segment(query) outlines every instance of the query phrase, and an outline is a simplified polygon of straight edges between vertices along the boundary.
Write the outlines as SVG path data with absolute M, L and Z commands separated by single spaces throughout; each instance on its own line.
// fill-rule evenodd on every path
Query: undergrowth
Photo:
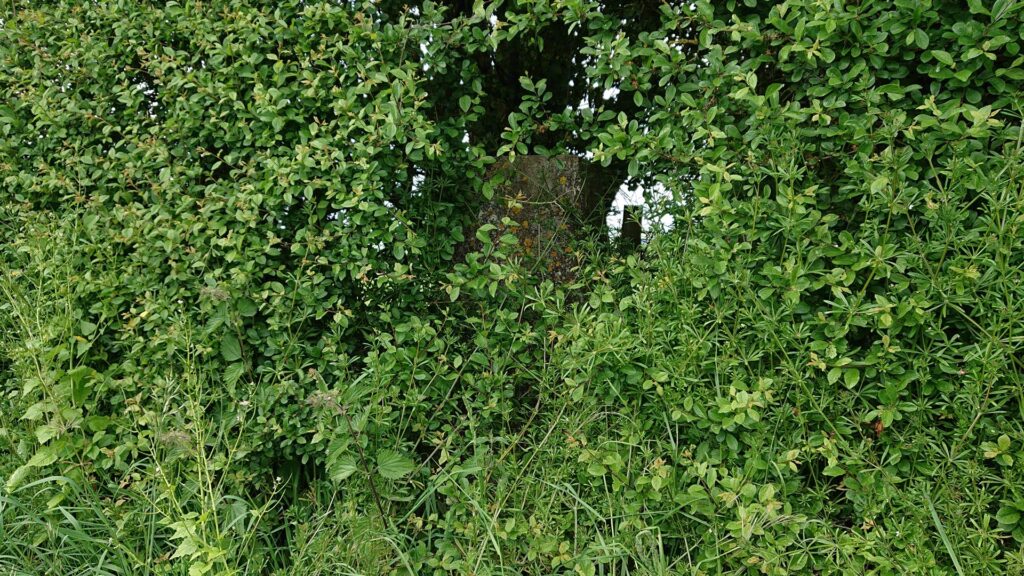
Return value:
M 627 25 L 608 2 L 469 3 L 461 8 L 428 2 L 227 2 L 5 5 L 0 43 L 0 570 L 10 574 L 228 575 L 441 574 L 709 575 L 714 574 L 1024 574 L 1024 133 L 1021 128 L 1022 3 L 936 2 L 633 3 L 642 12 Z M 665 195 L 659 212 L 675 220 L 637 249 L 581 233 L 555 257 L 572 268 L 553 284 L 522 260 L 529 223 L 512 221 L 523 201 L 489 176 L 496 163 L 527 156 L 575 155 Z M 483 63 L 536 46 L 556 32 L 571 40 L 591 98 L 585 106 L 550 109 L 556 78 L 517 78 L 519 105 L 493 120 Z M 505 204 L 498 223 L 473 221 L 482 203 Z

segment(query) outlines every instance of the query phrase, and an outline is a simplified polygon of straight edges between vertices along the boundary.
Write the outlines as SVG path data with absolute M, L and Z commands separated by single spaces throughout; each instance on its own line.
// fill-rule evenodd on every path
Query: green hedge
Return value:
M 0 566 L 50 565 L 61 574 L 91 566 L 113 573 L 631 573 L 1010 573 L 1024 569 L 1024 381 L 1024 201 L 1021 121 L 1024 8 L 1019 2 L 664 2 L 648 30 L 626 29 L 608 2 L 544 0 L 446 9 L 444 4 L 262 2 L 58 2 L 5 7 L 0 37 L 0 228 L 3 436 Z M 514 258 L 511 238 L 456 261 L 456 248 L 474 231 L 465 215 L 495 190 L 483 177 L 497 156 L 564 153 L 539 144 L 554 130 L 572 134 L 563 148 L 627 167 L 631 181 L 664 187 L 675 226 L 656 234 L 642 254 L 618 255 L 591 244 L 573 286 L 534 282 Z M 490 117 L 478 55 L 533 42 L 555 27 L 577 34 L 586 78 L 609 99 L 552 113 L 546 78 L 522 78 L 523 103 L 505 118 L 496 150 L 464 139 Z

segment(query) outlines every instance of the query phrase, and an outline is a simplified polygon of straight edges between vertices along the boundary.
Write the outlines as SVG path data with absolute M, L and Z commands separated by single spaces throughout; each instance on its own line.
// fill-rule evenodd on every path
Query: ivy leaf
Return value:
M 414 469 L 415 465 L 412 459 L 394 450 L 385 449 L 377 452 L 377 469 L 379 474 L 383 477 L 390 480 L 398 480 L 411 473 Z

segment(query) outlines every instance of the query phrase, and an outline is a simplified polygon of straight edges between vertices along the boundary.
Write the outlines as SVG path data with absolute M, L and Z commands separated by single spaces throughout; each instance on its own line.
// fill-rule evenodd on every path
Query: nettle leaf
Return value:
M 225 361 L 231 362 L 238 361 L 241 357 L 241 346 L 239 340 L 234 334 L 228 333 L 223 338 L 221 342 L 221 347 L 220 352 Z
M 26 463 L 14 470 L 7 479 L 5 486 L 7 493 L 11 493 L 19 487 L 24 481 L 32 470 L 51 465 L 58 460 L 64 447 L 52 444 L 40 447 L 30 459 Z
M 343 481 L 354 474 L 358 471 L 358 464 L 356 458 L 351 454 L 344 454 L 334 458 L 329 459 L 328 466 L 328 474 L 332 481 L 337 482 Z
M 377 471 L 383 477 L 390 480 L 397 480 L 409 475 L 415 468 L 415 464 L 412 459 L 394 450 L 386 449 L 377 452 Z
M 233 389 L 245 371 L 244 363 L 240 362 L 234 362 L 225 369 L 224 376 L 224 380 L 229 389 Z
M 242 298 L 237 301 L 236 306 L 239 314 L 244 317 L 250 317 L 255 316 L 258 311 L 258 305 L 252 300 L 248 298 Z

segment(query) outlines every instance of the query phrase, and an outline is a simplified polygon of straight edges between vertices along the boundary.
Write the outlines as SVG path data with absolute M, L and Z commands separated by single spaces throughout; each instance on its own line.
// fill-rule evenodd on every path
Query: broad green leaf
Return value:
M 224 376 L 225 383 L 229 389 L 233 389 L 245 371 L 244 363 L 240 362 L 234 362 L 225 369 Z
M 843 369 L 836 367 L 829 370 L 827 374 L 827 380 L 829 384 L 834 384 L 839 380 L 843 373 Z
M 239 314 L 244 317 L 250 317 L 255 316 L 258 311 L 258 305 L 252 300 L 248 298 L 241 298 L 235 303 Z
M 943 50 L 932 50 L 931 53 L 933 57 L 941 63 L 947 66 L 951 67 L 954 65 L 954 61 L 951 55 L 947 52 Z
M 845 469 L 837 465 L 830 465 L 823 469 L 822 473 L 827 476 L 834 477 L 842 476 L 846 473 Z
M 856 386 L 860 379 L 860 373 L 859 369 L 855 368 L 849 368 L 844 370 L 844 381 L 847 388 L 852 388 Z
M 929 42 L 929 37 L 927 33 L 919 28 L 915 30 L 915 42 L 920 49 L 927 49 Z
M 1003 506 L 997 511 L 996 518 L 1001 525 L 1008 526 L 1014 526 L 1020 521 L 1022 513 L 1016 507 L 1008 506 Z
M 398 480 L 411 473 L 415 468 L 414 460 L 394 450 L 385 449 L 378 451 L 376 459 L 377 463 L 377 471 L 383 477 L 390 480 Z
M 349 477 L 358 471 L 358 465 L 355 457 L 350 454 L 343 454 L 333 460 L 329 458 L 328 467 L 328 472 L 332 481 L 339 482 Z
M 231 333 L 226 333 L 221 342 L 221 354 L 224 360 L 231 362 L 238 361 L 241 357 L 241 348 L 240 343 L 236 336 Z

